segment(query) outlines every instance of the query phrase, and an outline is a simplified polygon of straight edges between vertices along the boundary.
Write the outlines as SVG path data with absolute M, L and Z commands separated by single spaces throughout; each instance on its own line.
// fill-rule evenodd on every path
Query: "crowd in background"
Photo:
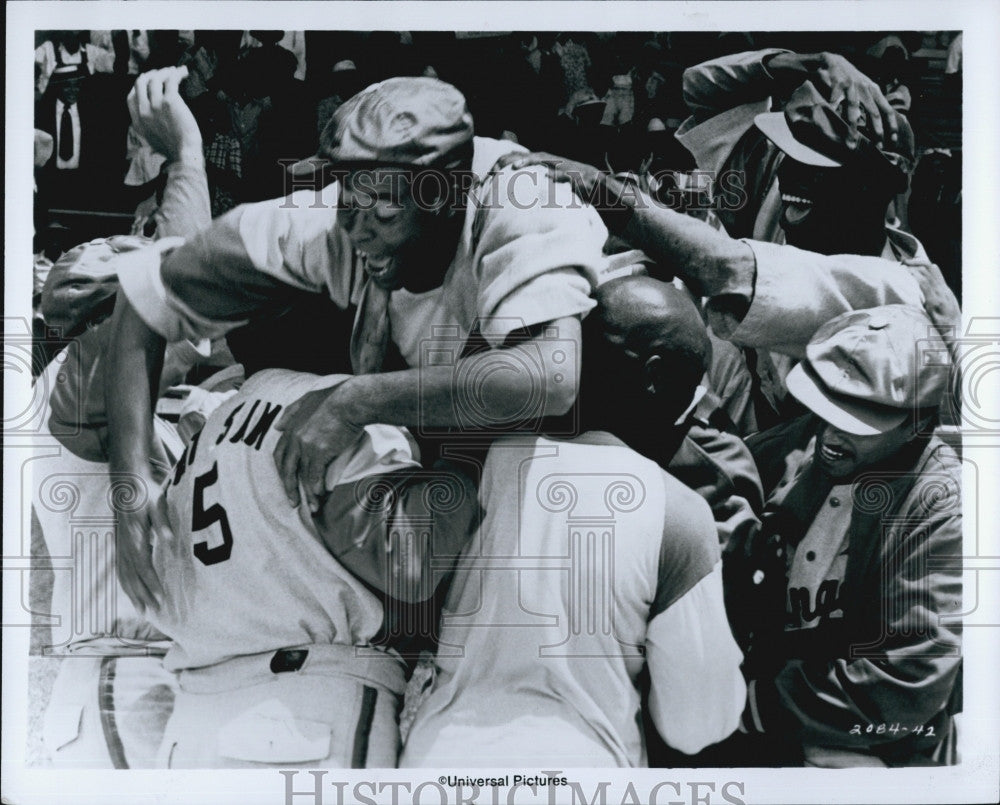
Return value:
M 51 500 L 49 479 L 77 474 L 85 513 L 116 508 L 100 575 L 78 598 L 64 577 L 52 583 L 52 611 L 94 610 L 118 594 L 116 615 L 47 648 L 96 660 L 61 664 L 46 715 L 46 750 L 53 765 L 210 767 L 273 764 L 444 766 L 472 757 L 498 765 L 734 765 L 895 766 L 957 763 L 956 717 L 962 712 L 958 569 L 925 562 L 955 554 L 961 543 L 961 491 L 950 368 L 958 356 L 961 38 L 943 34 L 508 34 L 111 31 L 41 34 L 36 57 L 36 288 L 40 318 L 76 348 L 36 361 L 47 400 L 40 432 L 66 447 L 35 467 L 33 551 L 50 559 L 74 555 L 77 524 Z M 587 629 L 577 662 L 550 662 L 516 627 L 523 612 L 557 612 L 570 625 L 580 604 L 571 588 L 521 573 L 512 597 L 503 566 L 486 573 L 464 562 L 485 545 L 499 556 L 560 556 L 565 510 L 531 504 L 518 472 L 548 472 L 553 455 L 575 479 L 582 466 L 637 479 L 652 501 L 623 513 L 608 581 L 614 628 Z M 492 444 L 476 478 L 451 465 L 442 441 L 466 427 L 459 380 L 483 365 L 482 404 L 494 419 L 470 432 Z M 333 732 L 278 758 L 269 706 L 276 696 L 295 711 L 282 725 L 358 723 L 353 742 Z M 313 152 L 342 171 L 329 206 L 279 203 Z M 485 187 L 511 187 L 522 171 L 552 178 L 553 199 L 522 207 L 511 196 L 479 206 Z M 465 508 L 436 510 L 421 494 L 427 468 L 463 483 Z M 398 664 L 349 669 L 342 648 L 384 648 Z M 112 492 L 122 476 L 158 492 L 121 511 Z M 448 180 L 436 205 L 419 198 L 416 181 L 437 167 Z M 373 164 L 402 179 L 403 191 L 381 178 L 373 207 L 363 189 Z M 358 495 L 361 477 L 391 483 L 381 509 Z M 544 392 L 526 427 L 511 401 L 540 387 Z M 742 205 L 721 204 L 724 172 L 742 177 Z M 387 423 L 418 433 L 412 445 L 372 436 Z M 453 363 L 423 363 L 423 354 L 452 355 L 455 331 L 464 341 Z M 523 377 L 503 370 L 510 355 L 533 357 Z M 85 215 L 97 216 L 104 238 L 83 242 Z M 874 472 L 888 493 L 877 506 L 865 495 Z M 441 585 L 429 557 L 458 559 Z M 466 198 L 458 179 L 473 172 L 481 179 Z M 470 646 L 464 666 L 440 647 Z M 310 653 L 324 669 L 298 675 Z M 564 349 L 587 357 L 570 366 Z
M 645 33 L 516 32 L 512 33 L 273 31 L 39 31 L 36 35 L 36 126 L 58 139 L 55 110 L 61 86 L 77 85 L 81 144 L 72 168 L 56 153 L 39 172 L 36 208 L 36 252 L 57 252 L 67 227 L 76 230 L 67 242 L 130 229 L 129 215 L 155 190 L 160 166 L 152 152 L 130 135 L 125 98 L 139 71 L 186 64 L 190 74 L 181 89 L 202 130 L 212 204 L 216 216 L 241 203 L 279 196 L 289 189 L 279 162 L 313 153 L 319 133 L 341 102 L 369 84 L 394 75 L 434 75 L 458 87 L 467 99 L 479 135 L 515 140 L 531 149 L 556 153 L 619 172 L 682 173 L 696 168 L 692 156 L 672 136 L 688 113 L 681 89 L 682 70 L 714 56 L 775 45 L 805 52 L 827 49 L 843 54 L 879 83 L 894 107 L 906 114 L 914 127 L 918 156 L 909 203 L 898 205 L 899 224 L 917 234 L 956 292 L 960 292 L 961 149 L 960 120 L 961 36 L 947 33 Z M 118 213 L 88 227 L 90 211 Z M 661 195 L 674 190 L 677 180 L 657 182 Z

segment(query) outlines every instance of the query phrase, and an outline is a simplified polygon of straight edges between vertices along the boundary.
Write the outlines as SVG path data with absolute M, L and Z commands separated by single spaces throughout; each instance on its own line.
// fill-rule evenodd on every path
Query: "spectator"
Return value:
M 897 110 L 906 114 L 910 113 L 912 98 L 907 86 L 911 72 L 909 63 L 910 54 L 902 40 L 897 35 L 890 35 L 882 38 L 868 49 L 865 55 L 869 58 L 867 72 L 880 86 L 889 103 Z
M 96 72 L 113 73 L 115 64 L 115 56 L 110 48 L 100 47 L 96 44 L 84 41 L 87 36 L 85 31 L 53 31 L 50 38 L 45 40 L 35 51 L 36 76 L 36 96 L 45 95 L 52 74 L 63 67 L 76 66 L 81 74 L 92 74 Z
M 93 163 L 100 146 L 97 141 L 91 141 L 89 136 L 93 129 L 92 117 L 100 112 L 85 99 L 81 104 L 81 94 L 89 74 L 86 67 L 66 65 L 58 67 L 52 74 L 46 94 L 35 108 L 35 126 L 53 137 L 55 157 L 43 168 L 41 190 L 46 200 L 46 206 L 60 205 L 72 207 L 87 190 L 88 162 Z M 88 136 L 84 143 L 85 132 Z
M 364 87 L 363 78 L 354 61 L 349 59 L 345 59 L 337 62 L 332 66 L 329 80 L 324 83 L 322 92 L 326 93 L 317 103 L 316 119 L 317 135 L 320 135 L 335 113 L 345 101 L 352 97 Z
M 79 66 L 66 65 L 53 72 L 46 94 L 35 106 L 35 126 L 53 136 L 55 156 L 38 172 L 39 208 L 116 210 L 124 201 L 122 180 L 125 172 L 125 151 L 128 114 L 120 82 L 111 75 L 91 75 Z

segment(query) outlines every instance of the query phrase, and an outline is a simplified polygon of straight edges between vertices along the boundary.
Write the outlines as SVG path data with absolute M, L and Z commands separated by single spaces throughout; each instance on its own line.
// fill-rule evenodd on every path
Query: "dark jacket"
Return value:
M 819 420 L 809 414 L 748 439 L 767 493 L 763 527 L 749 539 L 731 542 L 726 551 L 727 610 L 735 614 L 734 628 L 748 645 L 747 674 L 754 682 L 746 728 L 792 738 L 790 745 L 842 749 L 874 755 L 891 766 L 954 763 L 953 713 L 960 711 L 961 673 L 960 637 L 962 528 L 960 465 L 955 452 L 936 437 L 916 441 L 888 461 L 854 478 L 848 561 L 842 589 L 843 618 L 805 632 L 784 633 L 785 586 L 783 545 L 802 537 L 833 484 L 813 465 L 812 454 Z

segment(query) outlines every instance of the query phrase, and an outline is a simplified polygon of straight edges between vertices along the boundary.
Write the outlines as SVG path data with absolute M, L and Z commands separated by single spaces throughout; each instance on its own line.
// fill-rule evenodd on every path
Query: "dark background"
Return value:
M 211 56 L 215 71 L 188 101 L 200 124 L 206 148 L 231 136 L 239 113 L 253 120 L 239 172 L 207 162 L 215 215 L 239 203 L 279 196 L 287 189 L 279 159 L 300 158 L 315 152 L 320 127 L 332 104 L 370 83 L 394 75 L 419 75 L 429 69 L 464 92 L 480 135 L 496 137 L 511 131 L 522 144 L 620 170 L 636 170 L 644 157 L 655 150 L 657 167 L 684 170 L 694 167 L 691 157 L 669 134 L 688 115 L 681 94 L 681 74 L 686 67 L 720 55 L 765 47 L 781 47 L 800 52 L 832 51 L 846 56 L 875 79 L 905 83 L 913 100 L 908 114 L 921 156 L 911 184 L 908 225 L 957 292 L 961 281 L 961 73 L 945 76 L 943 63 L 954 32 L 607 32 L 597 33 L 522 32 L 468 35 L 451 32 L 306 32 L 306 79 L 294 79 L 295 59 L 283 48 L 240 49 L 243 31 L 195 31 L 193 46 L 181 40 L 175 30 L 148 31 L 149 54 L 142 69 L 187 63 L 194 69 L 199 50 Z M 155 183 L 139 188 L 125 186 L 127 114 L 125 98 L 136 76 L 128 74 L 128 31 L 113 31 L 117 69 L 111 74 L 95 73 L 86 80 L 81 100 L 91 111 L 82 140 L 99 144 L 97 159 L 68 190 L 43 180 L 35 197 L 35 250 L 54 249 L 53 239 L 69 244 L 130 230 L 135 206 L 156 189 Z M 585 46 L 591 60 L 585 76 L 598 98 L 604 98 L 614 75 L 634 71 L 635 117 L 627 126 L 603 126 L 579 112 L 576 120 L 558 112 L 566 97 L 558 58 L 550 52 L 555 43 L 569 41 Z M 907 50 L 907 59 L 894 52 L 877 59 L 867 51 L 889 33 L 897 36 Z M 538 72 L 527 66 L 524 47 L 534 38 L 544 55 Z M 653 98 L 644 95 L 645 79 L 655 72 L 662 80 Z M 644 129 L 654 116 L 666 125 L 654 138 Z M 36 31 L 36 45 L 65 32 Z M 333 65 L 351 59 L 357 71 L 332 71 Z M 284 31 L 254 33 L 274 42 Z M 90 32 L 80 31 L 79 40 L 87 42 Z

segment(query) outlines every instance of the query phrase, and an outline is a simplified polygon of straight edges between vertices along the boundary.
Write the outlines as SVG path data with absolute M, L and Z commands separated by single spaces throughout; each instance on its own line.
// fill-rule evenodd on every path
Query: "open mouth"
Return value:
M 369 275 L 376 276 L 384 276 L 390 274 L 394 268 L 394 264 L 391 257 L 372 255 L 362 248 L 356 246 L 356 250 L 363 256 L 365 263 L 365 270 Z
M 834 446 L 823 443 L 819 447 L 820 458 L 829 463 L 833 463 L 851 457 L 851 452 Z
M 803 220 L 807 216 L 813 205 L 812 200 L 801 196 L 797 196 L 792 194 L 782 193 L 781 197 L 784 209 L 784 216 L 787 222 L 794 224 L 798 223 Z

